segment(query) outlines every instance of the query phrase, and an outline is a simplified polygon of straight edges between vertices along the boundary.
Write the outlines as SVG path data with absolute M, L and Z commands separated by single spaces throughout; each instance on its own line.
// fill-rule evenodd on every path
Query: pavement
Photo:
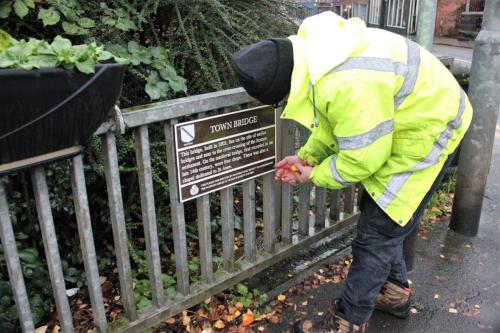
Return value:
M 434 44 L 432 52 L 436 55 L 441 56 L 448 56 L 452 57 L 457 60 L 471 62 L 472 60 L 472 56 L 473 50 L 469 48 L 448 45 Z
M 403 332 L 420 333 L 448 332 L 459 333 L 500 333 L 500 153 L 500 118 L 498 119 L 491 168 L 485 195 L 478 237 L 466 237 L 449 230 L 447 222 L 440 223 L 417 242 L 417 261 L 415 270 L 409 274 L 414 292 L 413 301 L 413 312 L 408 320 L 400 320 L 376 311 L 369 322 L 368 333 L 399 333 Z M 313 318 L 324 312 L 329 301 L 339 296 L 342 289 L 342 284 L 327 283 L 314 287 L 304 294 L 287 294 L 287 301 L 290 306 L 284 308 L 283 317 L 280 323 L 266 325 L 266 332 L 288 332 L 291 323 L 302 317 Z
M 473 49 L 474 45 L 474 41 L 472 40 L 459 40 L 455 38 L 444 37 L 440 37 L 436 36 L 434 39 L 434 44 L 443 45 L 453 46 L 456 47 Z
M 454 59 L 452 72 L 456 74 L 462 74 L 469 73 L 473 54 L 474 41 L 461 41 L 453 38 L 439 37 L 435 37 L 434 42 L 432 53 L 438 56 L 444 56 L 453 57 Z

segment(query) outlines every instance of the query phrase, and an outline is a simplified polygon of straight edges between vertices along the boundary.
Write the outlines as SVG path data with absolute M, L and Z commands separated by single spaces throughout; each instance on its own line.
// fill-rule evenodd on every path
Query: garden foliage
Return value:
M 232 87 L 235 83 L 230 68 L 230 57 L 239 48 L 262 38 L 281 37 L 294 33 L 293 8 L 290 0 L 143 0 L 109 1 L 71 0 L 0 0 L 0 27 L 17 40 L 24 40 L 18 52 L 24 52 L 26 48 L 54 47 L 58 44 L 84 45 L 95 54 L 100 47 L 129 62 L 120 103 L 122 107 L 134 106 L 156 101 Z M 35 323 L 45 322 L 53 308 L 53 301 L 31 186 L 28 172 L 20 172 L 4 179 L 20 254 Z M 140 306 L 147 305 L 150 293 L 147 281 L 147 271 L 133 136 L 129 134 L 117 137 L 122 189 L 133 266 L 136 298 Z M 46 169 L 55 224 L 67 287 L 84 286 L 85 282 L 74 213 L 67 162 L 60 162 Z M 100 274 L 116 281 L 112 235 L 110 226 L 100 140 L 95 138 L 90 143 L 85 156 L 86 179 Z M 175 285 L 165 151 L 163 132 L 161 126 L 150 126 L 151 153 L 159 238 L 163 261 L 163 278 L 169 294 Z M 0 332 L 18 331 L 17 316 L 11 294 L 3 254 L 0 246 Z M 196 242 L 191 241 L 196 238 L 196 218 L 187 207 L 187 228 L 190 247 L 190 269 L 195 280 L 198 268 Z M 214 210 L 212 223 L 215 241 L 220 233 L 218 212 Z M 80 70 L 92 72 L 85 64 L 78 64 Z M 37 68 L 22 60 L 26 69 Z M 52 58 L 47 65 L 61 65 Z M 215 254 L 221 253 L 216 245 Z M 55 50 L 58 59 L 62 55 Z

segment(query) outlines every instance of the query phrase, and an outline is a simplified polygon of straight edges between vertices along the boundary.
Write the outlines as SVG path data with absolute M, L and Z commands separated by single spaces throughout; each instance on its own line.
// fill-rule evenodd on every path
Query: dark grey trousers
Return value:
M 406 285 L 408 278 L 403 253 L 403 242 L 418 225 L 428 203 L 441 182 L 449 165 L 456 154 L 451 154 L 443 168 L 430 189 L 415 212 L 411 220 L 403 227 L 395 223 L 374 201 L 365 191 L 360 203 L 361 215 L 357 224 L 357 234 L 352 243 L 353 262 L 346 280 L 345 288 L 341 296 L 342 313 L 349 322 L 359 325 L 368 321 L 374 309 L 374 300 L 386 281 L 390 280 Z

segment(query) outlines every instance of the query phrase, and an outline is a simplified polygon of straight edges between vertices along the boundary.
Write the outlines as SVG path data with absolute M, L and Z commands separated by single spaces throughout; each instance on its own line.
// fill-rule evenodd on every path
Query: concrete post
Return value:
M 435 24 L 437 7 L 437 0 L 420 0 L 419 5 L 418 14 L 417 29 L 416 40 L 418 44 L 430 51 L 432 50 L 434 39 Z
M 482 29 L 475 41 L 470 79 L 469 95 L 474 111 L 472 123 L 463 141 L 461 151 L 457 177 L 457 183 L 452 218 L 450 226 L 452 230 L 467 236 L 476 236 L 478 231 L 482 205 L 488 173 L 490 166 L 500 101 L 500 0 L 486 0 Z

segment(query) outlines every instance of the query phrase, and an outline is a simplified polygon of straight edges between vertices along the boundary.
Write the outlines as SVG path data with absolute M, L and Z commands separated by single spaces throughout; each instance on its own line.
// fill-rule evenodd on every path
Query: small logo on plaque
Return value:
M 193 141 L 195 137 L 195 129 L 194 124 L 191 124 L 187 125 L 180 127 L 181 141 L 184 143 L 189 143 Z
M 190 194 L 194 196 L 198 194 L 199 192 L 199 187 L 197 185 L 193 185 L 190 189 Z

